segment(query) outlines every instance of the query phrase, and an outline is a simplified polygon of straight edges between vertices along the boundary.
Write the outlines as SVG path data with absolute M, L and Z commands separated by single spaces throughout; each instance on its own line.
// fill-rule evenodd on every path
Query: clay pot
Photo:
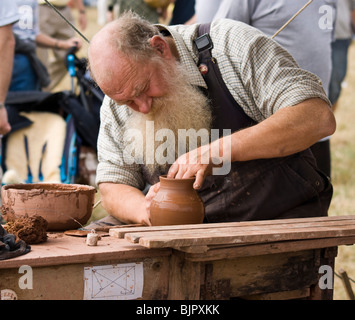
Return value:
M 43 217 L 48 223 L 48 231 L 57 231 L 80 228 L 80 224 L 83 225 L 87 222 L 91 215 L 95 198 L 96 188 L 91 186 L 75 184 L 43 183 L 36 183 L 32 184 L 11 184 L 3 186 L 1 190 L 2 202 L 2 213 L 6 221 L 12 221 L 18 217 L 27 215 L 30 217 L 36 215 Z
M 156 195 L 151 202 L 150 213 L 151 222 L 153 226 L 169 225 L 192 224 L 202 223 L 204 218 L 204 205 L 196 190 L 193 189 L 193 184 L 196 178 L 182 179 L 171 179 L 161 175 L 160 180 L 160 188 Z

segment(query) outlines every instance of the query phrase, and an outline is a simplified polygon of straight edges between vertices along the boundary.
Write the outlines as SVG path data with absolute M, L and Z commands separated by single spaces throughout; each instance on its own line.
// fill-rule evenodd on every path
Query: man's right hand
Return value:
M 146 210 L 148 215 L 149 221 L 150 223 L 150 209 L 151 203 L 153 199 L 159 190 L 160 186 L 160 182 L 157 183 L 151 186 L 148 192 L 145 197 L 145 202 Z M 151 225 L 151 223 L 148 224 Z

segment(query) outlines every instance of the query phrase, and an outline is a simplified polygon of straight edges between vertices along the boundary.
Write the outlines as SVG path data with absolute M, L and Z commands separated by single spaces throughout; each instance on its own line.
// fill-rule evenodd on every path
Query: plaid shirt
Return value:
M 232 95 L 248 116 L 257 122 L 261 122 L 282 108 L 295 105 L 307 99 L 314 98 L 320 98 L 324 100 L 330 105 L 319 78 L 310 72 L 300 69 L 292 56 L 275 42 L 254 28 L 242 23 L 231 20 L 217 20 L 212 23 L 210 35 L 214 45 L 212 52 L 218 63 L 223 78 Z M 97 183 L 110 182 L 127 184 L 142 189 L 145 185 L 139 164 L 128 165 L 124 163 L 122 154 L 123 142 L 123 131 L 122 126 L 131 112 L 127 106 L 117 106 L 106 96 L 101 109 L 101 125 L 98 143 L 98 154 L 99 164 L 97 170 Z M 180 57 L 180 61 L 188 72 L 190 84 L 207 87 L 197 67 L 198 55 L 193 42 L 197 34 L 197 25 L 188 26 L 179 25 L 175 26 L 158 26 L 168 29 L 174 38 Z

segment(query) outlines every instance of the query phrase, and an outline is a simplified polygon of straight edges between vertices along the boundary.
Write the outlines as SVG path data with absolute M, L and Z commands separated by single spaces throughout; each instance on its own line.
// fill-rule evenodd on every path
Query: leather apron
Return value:
M 221 222 L 311 217 L 326 216 L 328 211 L 333 191 L 329 178 L 318 170 L 315 159 L 312 152 L 308 149 L 290 156 L 270 159 L 262 159 L 232 163 L 230 172 L 225 175 L 213 175 L 206 178 L 199 193 L 205 205 L 205 222 Z M 230 129 L 232 133 L 236 131 L 256 124 L 254 120 L 248 117 L 230 93 L 223 80 L 216 61 L 211 55 L 212 42 L 208 36 L 209 24 L 200 26 L 199 35 L 195 42 L 200 53 L 199 68 L 208 88 L 208 96 L 211 100 L 213 111 L 213 121 L 212 128 L 221 130 Z M 167 174 L 162 172 L 157 173 L 153 176 L 148 177 L 144 166 L 142 166 L 144 176 L 151 185 L 159 181 L 158 174 Z

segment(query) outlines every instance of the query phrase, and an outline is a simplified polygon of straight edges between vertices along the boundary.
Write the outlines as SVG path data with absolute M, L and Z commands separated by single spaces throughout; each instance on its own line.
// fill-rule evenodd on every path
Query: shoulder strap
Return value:
M 233 97 L 224 81 L 216 59 L 212 55 L 213 43 L 209 34 L 210 30 L 210 23 L 206 24 L 201 24 L 198 29 L 197 36 L 194 42 L 198 51 L 198 68 L 208 88 L 208 95 L 214 108 L 214 127 L 221 129 L 231 129 L 233 132 L 249 126 L 255 123 L 251 118 L 247 116 L 241 107 Z
M 213 47 L 213 43 L 209 35 L 210 27 L 210 23 L 205 23 L 207 24 L 201 24 L 198 29 L 198 32 L 197 37 L 194 41 L 196 46 L 199 53 L 203 52 L 207 50 L 210 51 Z

